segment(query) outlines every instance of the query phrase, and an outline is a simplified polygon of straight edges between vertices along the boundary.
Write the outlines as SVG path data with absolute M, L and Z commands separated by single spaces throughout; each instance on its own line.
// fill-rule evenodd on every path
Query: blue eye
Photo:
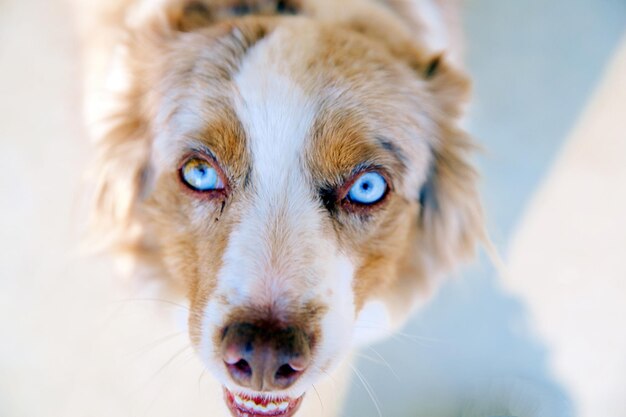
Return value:
M 181 177 L 185 184 L 194 190 L 199 191 L 205 191 L 220 190 L 224 188 L 224 185 L 217 171 L 210 163 L 205 160 L 197 158 L 193 158 L 184 163 L 181 169 Z
M 382 175 L 376 172 L 366 172 L 357 179 L 349 190 L 348 195 L 349 200 L 355 203 L 367 205 L 373 204 L 381 200 L 385 196 L 388 186 L 386 181 Z

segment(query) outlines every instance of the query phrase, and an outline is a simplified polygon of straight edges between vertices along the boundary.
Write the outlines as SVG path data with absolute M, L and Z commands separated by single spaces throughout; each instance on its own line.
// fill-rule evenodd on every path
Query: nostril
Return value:
M 223 362 L 226 364 L 226 367 L 235 380 L 242 381 L 246 381 L 252 379 L 252 368 L 248 362 L 244 359 L 240 359 L 234 363 Z
M 252 369 L 249 363 L 245 359 L 241 359 L 233 364 L 226 363 L 228 368 L 230 372 L 239 376 L 240 377 L 244 377 L 249 378 L 252 374 Z
M 281 366 L 280 366 L 276 372 L 275 374 L 275 378 L 279 380 L 282 379 L 288 379 L 292 378 L 297 375 L 300 371 L 295 369 L 289 364 L 285 364 Z

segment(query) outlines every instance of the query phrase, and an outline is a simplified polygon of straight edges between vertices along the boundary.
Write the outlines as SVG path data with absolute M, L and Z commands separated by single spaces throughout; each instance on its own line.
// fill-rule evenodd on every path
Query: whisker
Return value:
M 162 299 L 154 298 L 129 298 L 125 299 L 114 301 L 118 303 L 137 302 L 158 302 L 177 307 L 191 313 L 191 311 L 189 307 L 174 301 Z
M 161 396 L 161 394 L 168 383 L 162 383 L 156 394 L 146 408 L 143 415 L 148 415 L 148 413 L 154 406 L 157 401 Z M 185 351 L 187 347 L 182 350 L 176 353 L 162 368 L 162 369 L 172 363 L 175 358 Z M 184 363 L 181 364 L 181 367 L 185 365 L 194 356 L 189 354 Z
M 442 343 L 443 341 L 442 339 L 438 338 L 422 336 L 414 335 L 409 334 L 404 332 L 398 331 L 399 332 L 394 332 L 396 335 L 404 337 L 408 340 L 416 342 Z
M 398 375 L 385 358 L 376 350 L 371 346 L 367 348 L 373 352 L 373 353 L 379 357 L 382 362 L 389 370 L 391 372 L 398 382 L 400 382 L 400 379 Z
M 187 352 L 187 355 L 185 359 L 183 356 L 183 361 L 180 365 L 181 368 L 186 366 L 192 361 L 198 358 L 193 350 L 191 352 Z
M 411 342 L 420 345 L 424 346 L 428 343 L 440 343 L 444 341 L 441 339 L 417 335 L 413 335 L 403 332 L 390 329 L 387 327 L 374 323 L 370 325 L 364 325 L 361 323 L 355 325 L 355 328 L 372 329 L 382 329 L 390 332 L 389 336 L 397 340 L 403 340 Z
M 364 388 L 368 394 L 372 401 L 376 409 L 377 413 L 379 417 L 383 417 L 381 409 L 375 396 L 372 388 L 366 380 L 364 376 L 350 363 L 350 367 L 361 382 Z
M 146 383 L 142 389 L 144 388 L 156 378 L 165 369 L 175 360 L 186 351 L 192 347 L 188 344 L 179 350 L 163 365 L 148 379 Z
M 378 365 L 382 365 L 386 367 L 399 382 L 400 380 L 399 375 L 395 372 L 391 366 L 378 352 L 374 351 L 374 352 L 379 358 L 375 358 L 371 356 L 367 355 L 362 352 L 357 352 L 353 354 L 358 358 L 365 359 L 373 363 Z M 369 348 L 372 349 L 374 348 Z
M 174 333 L 167 335 L 147 344 L 136 351 L 137 352 L 129 353 L 124 356 L 134 357 L 136 358 L 140 356 L 148 353 L 166 342 L 170 341 L 170 340 L 182 335 L 186 332 L 184 331 L 179 331 Z
M 321 367 L 316 364 L 315 362 L 311 362 L 311 363 L 309 366 L 319 371 L 327 376 L 333 385 L 333 388 L 337 388 L 337 384 L 338 384 L 335 378 L 325 370 Z
M 354 356 L 360 359 L 364 359 L 369 361 L 375 364 L 383 365 L 384 363 L 380 360 L 371 356 L 367 355 L 362 352 L 356 352 L 355 351 Z
M 201 392 L 202 386 L 202 380 L 207 371 L 206 368 L 203 367 L 202 371 L 198 379 L 198 392 L 200 396 L 203 393 Z
M 323 417 L 325 413 L 325 409 L 320 395 L 317 389 L 314 384 L 312 384 L 313 390 L 314 390 L 316 394 L 320 404 L 321 410 L 320 416 Z
M 157 382 L 157 378 L 161 372 L 165 369 L 178 357 L 191 347 L 188 343 L 183 348 L 179 350 L 170 357 L 168 361 L 155 372 L 148 378 L 146 379 L 144 383 L 127 393 L 129 399 L 136 397 L 140 393 L 146 390 L 153 383 Z M 163 389 L 166 384 L 162 382 L 157 390 L 157 394 L 147 405 L 145 410 L 141 415 L 147 415 L 147 414 L 159 397 L 159 393 L 163 391 Z

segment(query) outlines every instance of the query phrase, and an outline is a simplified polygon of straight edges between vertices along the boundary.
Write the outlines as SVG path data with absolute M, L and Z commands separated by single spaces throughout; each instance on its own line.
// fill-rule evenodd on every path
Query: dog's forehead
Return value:
M 234 101 L 237 116 L 241 121 L 248 137 L 254 164 L 275 167 L 275 174 L 287 173 L 296 168 L 306 170 L 317 179 L 340 178 L 364 164 L 385 166 L 395 174 L 404 176 L 404 168 L 411 163 L 426 166 L 429 154 L 427 143 L 428 120 L 419 121 L 420 114 L 406 98 L 415 86 L 405 82 L 403 92 L 397 88 L 398 76 L 406 76 L 406 72 L 398 71 L 397 65 L 383 53 L 373 53 L 358 49 L 370 46 L 360 38 L 353 42 L 339 42 L 347 35 L 313 27 L 280 26 L 248 50 L 234 78 L 236 92 Z
M 242 61 L 239 70 L 233 77 L 235 92 L 233 103 L 236 115 L 242 125 L 247 137 L 252 160 L 252 170 L 256 178 L 263 177 L 259 184 L 272 184 L 273 189 L 284 184 L 286 180 L 296 180 L 301 170 L 301 156 L 317 112 L 318 104 L 316 97 L 308 93 L 294 79 L 288 66 L 290 61 L 281 56 L 285 52 L 280 46 L 280 39 L 274 40 L 281 33 L 277 33 L 257 42 L 248 52 Z
M 171 115 L 169 134 L 157 134 L 157 143 L 166 142 L 172 133 L 180 137 L 197 137 L 225 161 L 227 171 L 233 163 L 238 165 L 236 176 L 243 175 L 245 164 L 250 174 L 260 167 L 273 168 L 263 174 L 265 183 L 289 178 L 289 173 L 307 170 L 319 179 L 340 178 L 363 162 L 394 168 L 399 175 L 404 162 L 411 161 L 413 166 L 427 166 L 429 157 L 428 144 L 429 119 L 412 106 L 420 93 L 413 78 L 381 51 L 367 51 L 367 47 L 377 47 L 360 38 L 353 39 L 344 32 L 299 22 L 291 24 L 278 25 L 257 40 L 248 40 L 249 46 L 243 50 L 231 50 L 233 56 L 217 56 L 206 60 L 206 53 L 199 53 L 192 70 L 186 70 L 192 80 L 186 79 L 181 99 L 172 100 L 173 110 L 165 105 L 163 114 Z M 423 175 L 419 173 L 413 178 L 402 174 L 408 192 L 417 189 Z M 238 63 L 225 71 L 215 71 L 215 59 Z M 229 35 L 229 39 L 244 36 L 236 27 Z M 205 73 L 222 74 L 224 78 L 207 77 Z M 163 150 L 164 155 L 174 155 L 172 150 Z M 406 77 L 401 83 L 397 77 Z

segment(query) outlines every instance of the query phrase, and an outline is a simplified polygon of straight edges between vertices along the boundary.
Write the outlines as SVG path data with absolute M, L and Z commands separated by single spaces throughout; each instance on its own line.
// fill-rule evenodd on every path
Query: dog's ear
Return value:
M 141 250 L 143 233 L 138 209 L 149 175 L 149 162 L 151 150 L 150 113 L 149 93 L 156 76 L 147 69 L 151 66 L 158 67 L 158 62 L 163 59 L 161 48 L 183 30 L 182 24 L 183 20 L 180 10 L 166 7 L 157 11 L 152 10 L 144 11 L 137 7 L 120 12 L 117 21 L 104 23 L 110 25 L 106 29 L 107 39 L 92 47 L 100 56 L 87 62 L 88 80 L 85 97 L 88 130 L 95 143 L 96 157 L 88 173 L 92 191 L 92 204 L 90 216 L 88 244 L 92 250 L 106 249 L 124 253 L 131 252 L 136 254 Z
M 476 148 L 471 139 L 458 125 L 458 121 L 469 93 L 469 82 L 466 77 L 449 65 L 442 56 L 436 56 L 419 66 L 419 70 L 428 83 L 428 87 L 436 104 L 435 116 L 438 127 L 438 136 L 431 146 L 432 150 L 432 159 L 427 178 L 420 192 L 420 201 L 421 209 L 418 224 L 418 249 L 423 256 L 425 264 L 436 271 L 444 272 L 450 269 L 457 263 L 474 255 L 477 243 L 484 238 L 484 229 L 482 211 L 477 185 L 478 176 L 469 159 Z
M 416 72 L 422 77 L 428 81 L 428 88 L 433 95 L 438 106 L 438 111 L 449 118 L 457 119 L 462 116 L 465 105 L 469 99 L 471 88 L 471 84 L 468 77 L 460 70 L 451 65 L 447 59 L 445 53 L 437 53 L 424 60 L 412 60 L 411 65 Z
M 449 137 L 438 149 L 433 151 L 433 160 L 427 179 L 420 192 L 420 204 L 421 208 L 418 224 L 419 253 L 424 256 L 425 264 L 430 266 L 436 272 L 444 272 L 450 270 L 458 261 L 466 260 L 475 254 L 476 245 L 484 236 L 482 211 L 476 183 L 478 174 L 468 160 L 472 147 L 467 138 L 458 134 Z
M 89 174 L 92 185 L 93 199 L 90 226 L 93 242 L 96 247 L 123 251 L 134 250 L 139 243 L 140 227 L 136 215 L 137 204 L 147 178 L 150 149 L 150 142 L 147 123 L 143 118 L 139 101 L 139 92 L 134 90 L 134 86 L 128 84 L 129 90 L 112 93 L 116 96 L 110 99 L 110 111 L 95 114 L 96 119 L 91 123 L 92 131 L 96 144 L 96 157 Z

